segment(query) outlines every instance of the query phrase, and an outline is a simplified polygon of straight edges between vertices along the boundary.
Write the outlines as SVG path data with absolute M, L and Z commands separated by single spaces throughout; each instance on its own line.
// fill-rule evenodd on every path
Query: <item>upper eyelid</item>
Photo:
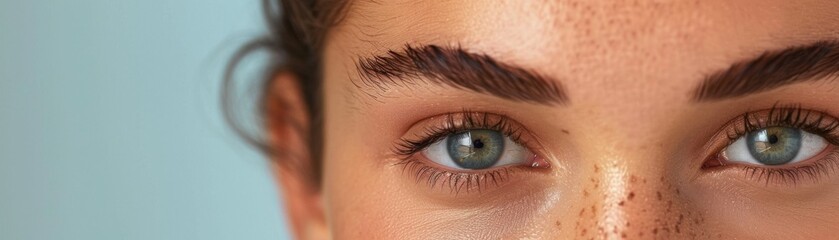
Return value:
M 809 118 L 810 122 L 814 122 L 815 116 L 821 116 L 821 125 L 829 125 L 825 122 L 839 124 L 839 119 L 829 112 L 824 110 L 806 107 L 801 104 L 781 104 L 775 103 L 772 107 L 749 111 L 736 115 L 729 120 L 725 122 L 718 128 L 714 132 L 701 148 L 703 163 L 721 156 L 722 151 L 749 132 L 755 130 L 762 128 L 777 126 L 795 127 L 781 122 L 777 122 L 778 118 L 769 118 L 770 112 L 776 115 L 787 111 L 794 110 L 811 112 Z M 829 132 L 809 130 L 809 132 L 816 134 L 825 138 L 830 143 L 834 145 L 839 145 L 839 128 L 835 129 L 830 129 Z M 744 123 L 746 116 L 754 123 L 751 127 Z
M 397 155 L 405 157 L 414 154 L 449 135 L 462 131 L 481 128 L 499 131 L 507 137 L 519 144 L 535 152 L 543 149 L 535 146 L 525 137 L 534 134 L 524 126 L 507 115 L 488 112 L 473 111 L 465 109 L 459 112 L 449 112 L 426 119 L 443 119 L 422 128 L 420 133 L 410 137 L 403 137 L 398 140 L 394 151 Z M 422 120 L 414 124 L 422 124 Z
M 809 109 L 805 108 L 798 104 L 792 105 L 782 105 L 776 104 L 772 108 L 756 111 L 751 111 L 743 114 L 724 125 L 729 139 L 729 144 L 748 133 L 763 128 L 778 126 L 798 128 L 825 137 L 831 143 L 835 145 L 839 145 L 839 119 L 831 115 L 826 111 Z

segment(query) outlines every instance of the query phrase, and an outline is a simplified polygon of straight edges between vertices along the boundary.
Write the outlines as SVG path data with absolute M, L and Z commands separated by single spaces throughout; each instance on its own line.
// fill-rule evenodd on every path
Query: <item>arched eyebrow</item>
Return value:
M 501 62 L 487 55 L 469 52 L 459 47 L 445 47 L 434 45 L 413 46 L 407 45 L 400 50 L 389 50 L 385 54 L 376 56 L 359 58 L 355 64 L 359 74 L 359 81 L 352 82 L 363 91 L 365 86 L 381 93 L 395 86 L 414 85 L 420 83 L 438 84 L 483 94 L 487 94 L 510 100 L 548 105 L 560 105 L 565 104 L 569 101 L 567 95 L 559 82 L 524 68 Z M 375 96 L 368 92 L 368 95 Z
M 768 51 L 755 58 L 738 62 L 724 70 L 708 75 L 700 85 L 694 90 L 693 97 L 694 102 L 707 102 L 741 97 L 770 90 L 797 83 L 812 81 L 823 81 L 834 80 L 839 74 L 839 42 L 820 41 L 808 45 L 796 46 L 777 51 Z

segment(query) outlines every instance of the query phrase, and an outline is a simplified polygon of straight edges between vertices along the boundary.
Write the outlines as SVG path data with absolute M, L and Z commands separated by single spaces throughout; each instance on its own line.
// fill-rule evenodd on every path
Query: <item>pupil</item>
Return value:
M 778 142 L 778 138 L 776 134 L 775 136 L 774 134 L 769 136 L 768 141 L 771 144 L 776 144 Z
M 484 146 L 483 142 L 479 139 L 473 141 L 473 146 L 476 148 L 482 148 Z

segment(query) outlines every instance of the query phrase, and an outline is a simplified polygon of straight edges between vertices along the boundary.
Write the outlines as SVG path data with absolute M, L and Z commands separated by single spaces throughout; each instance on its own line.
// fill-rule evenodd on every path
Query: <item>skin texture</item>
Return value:
M 324 56 L 324 124 L 323 185 L 312 187 L 289 169 L 275 167 L 298 238 L 310 239 L 608 239 L 830 239 L 839 228 L 839 171 L 829 171 L 815 179 L 805 177 L 796 183 L 757 180 L 738 167 L 709 170 L 702 167 L 709 157 L 718 154 L 728 143 L 725 130 L 745 112 L 769 109 L 776 103 L 796 104 L 839 117 L 839 81 L 810 81 L 736 98 L 699 103 L 691 101 L 693 92 L 707 74 L 768 51 L 839 38 L 839 1 L 470 1 L 384 1 L 352 1 L 343 20 L 328 34 Z M 530 149 L 551 165 L 547 168 L 516 167 L 503 182 L 457 193 L 440 184 L 428 186 L 392 152 L 399 139 L 418 135 L 425 126 L 433 126 L 442 114 L 465 110 L 504 115 L 526 130 L 521 136 Z M 513 101 L 448 86 L 420 83 L 380 91 L 358 84 L 357 60 L 408 45 L 456 46 L 528 69 L 557 80 L 568 93 L 568 104 L 550 105 Z M 272 136 L 303 153 L 306 145 L 281 125 L 268 126 Z M 278 92 L 294 105 L 300 103 L 288 75 L 277 78 Z M 282 112 L 296 119 L 304 115 L 298 106 Z

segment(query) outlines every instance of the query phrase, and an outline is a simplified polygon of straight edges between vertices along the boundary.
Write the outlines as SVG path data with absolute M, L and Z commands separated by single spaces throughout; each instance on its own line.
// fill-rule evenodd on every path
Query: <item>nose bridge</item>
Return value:
M 697 230 L 704 220 L 701 214 L 696 211 L 686 194 L 681 190 L 678 177 L 669 176 L 662 168 L 646 168 L 626 163 L 642 160 L 625 158 L 606 161 L 598 161 L 580 175 L 585 177 L 581 190 L 579 205 L 573 213 L 578 220 L 574 230 L 576 237 L 600 239 L 650 239 L 691 238 L 700 237 L 704 234 Z
M 619 108 L 617 104 L 609 104 L 620 99 L 600 100 L 601 104 L 591 106 L 578 117 L 586 124 L 575 127 L 588 134 L 574 136 L 574 143 L 578 146 L 577 159 L 572 164 L 576 192 L 567 198 L 575 203 L 572 209 L 565 214 L 571 219 L 576 219 L 573 229 L 574 238 L 585 239 L 666 239 L 707 238 L 706 233 L 698 231 L 704 223 L 703 217 L 690 196 L 690 178 L 681 174 L 687 168 L 677 163 L 680 152 L 677 144 L 679 140 L 671 136 L 677 136 L 669 122 L 654 119 L 669 119 L 657 116 L 673 112 L 673 106 L 662 104 L 639 95 L 636 100 L 646 104 L 644 110 Z M 565 235 L 573 232 L 563 230 Z
M 627 172 L 625 166 L 613 164 L 604 165 L 600 163 L 595 163 L 586 171 L 581 171 L 581 181 L 585 183 L 581 185 L 581 200 L 575 214 L 577 219 L 574 231 L 576 236 L 582 238 L 609 239 L 620 238 L 626 227 L 627 220 L 627 212 L 624 206 L 627 206 L 627 201 L 635 200 L 634 191 L 631 196 L 627 191 L 629 190 L 627 178 Z

